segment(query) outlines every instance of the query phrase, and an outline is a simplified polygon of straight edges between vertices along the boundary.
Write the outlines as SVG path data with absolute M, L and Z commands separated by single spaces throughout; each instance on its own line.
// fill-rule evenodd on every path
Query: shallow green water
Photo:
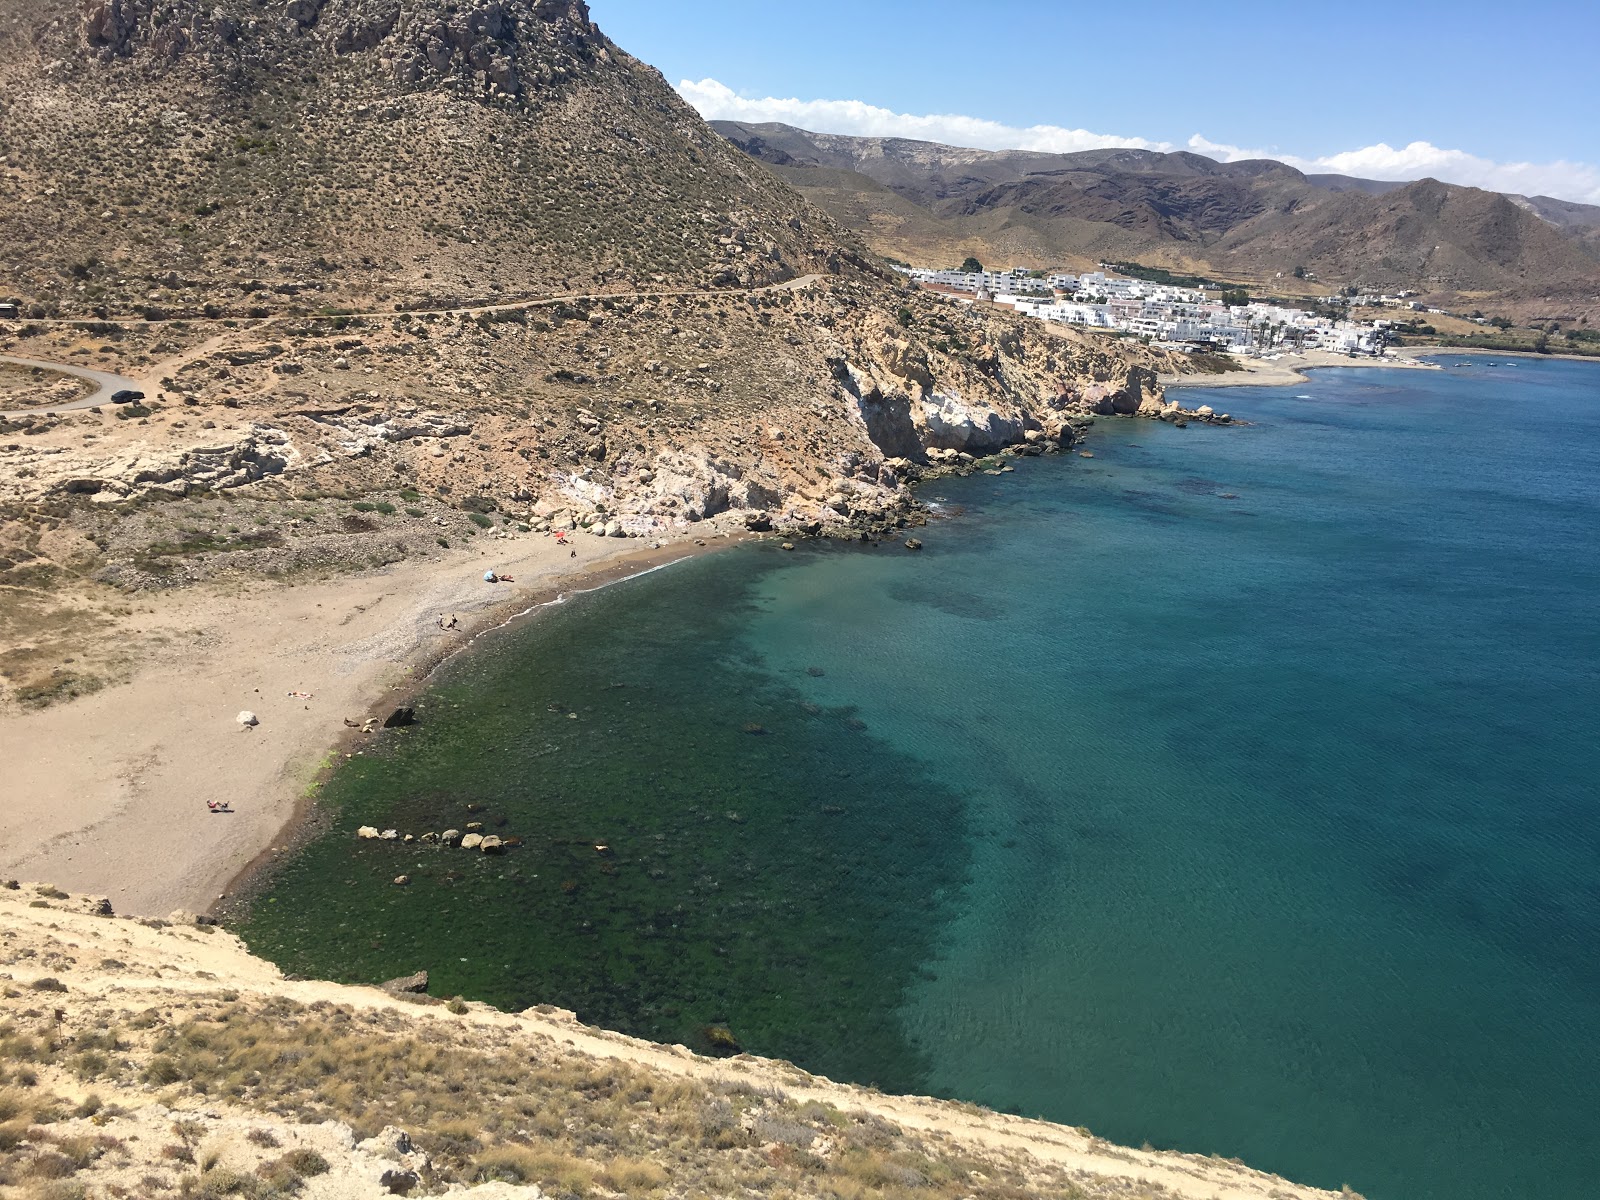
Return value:
M 886 1087 L 917 1087 L 928 1066 L 897 1023 L 894 998 L 920 972 L 966 873 L 961 800 L 916 760 L 876 739 L 847 705 L 808 706 L 791 681 L 772 677 L 738 639 L 754 608 L 753 589 L 775 550 L 707 558 L 579 597 L 515 629 L 498 632 L 446 669 L 417 705 L 419 724 L 337 772 L 322 801 L 334 827 L 285 868 L 245 929 L 254 948 L 302 972 L 370 982 L 427 967 L 435 995 L 461 993 L 509 1007 L 552 1002 L 612 1028 L 707 1049 L 705 1026 L 725 1023 L 749 1047 Z M 502 857 L 352 838 L 367 823 L 420 834 L 474 822 L 526 842 Z
M 1347 1182 L 1376 1199 L 1592 1195 L 1600 1172 L 1600 747 L 1600 368 L 1585 363 L 1449 361 L 1445 373 L 1325 372 L 1303 388 L 1191 395 L 1257 422 L 1235 430 L 1107 421 L 1094 434 L 1095 457 L 1024 461 L 1011 476 L 943 482 L 929 491 L 960 519 L 924 530 L 925 550 L 755 547 L 683 564 L 551 610 L 448 668 L 420 706 L 422 724 L 336 775 L 325 805 L 336 828 L 293 861 L 244 929 L 253 946 L 295 970 L 371 981 L 428 966 L 437 987 L 516 1006 L 545 1000 L 630 1032 L 703 1046 L 704 1026 L 725 1021 L 748 1048 L 843 1078 L 948 1094 L 1083 1125 L 1113 1139 L 1219 1153 L 1329 1187 Z M 502 858 L 355 841 L 357 824 L 460 828 L 474 802 L 529 844 Z

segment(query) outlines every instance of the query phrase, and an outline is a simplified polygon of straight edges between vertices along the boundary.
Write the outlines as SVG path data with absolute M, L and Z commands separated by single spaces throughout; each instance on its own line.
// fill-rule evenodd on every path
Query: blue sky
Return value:
M 831 132 L 894 134 L 977 145 L 1064 150 L 1111 143 L 1192 149 L 1224 159 L 1269 154 L 1311 170 L 1337 170 L 1383 178 L 1434 176 L 1455 182 L 1600 202 L 1600 2 L 1436 3 L 1429 0 L 1319 4 L 1115 2 L 1033 1 L 812 0 L 804 5 L 714 0 L 590 0 L 593 16 L 618 45 L 658 67 L 708 117 L 779 120 Z

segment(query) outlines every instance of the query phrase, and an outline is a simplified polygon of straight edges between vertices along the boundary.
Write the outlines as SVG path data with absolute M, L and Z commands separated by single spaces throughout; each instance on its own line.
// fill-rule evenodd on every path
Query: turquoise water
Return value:
M 1102 420 L 1084 458 L 1021 460 L 1014 475 L 942 481 L 924 491 L 957 518 L 922 531 L 926 549 L 761 546 L 697 561 L 569 603 L 451 666 L 421 703 L 422 725 L 334 777 L 325 808 L 333 830 L 289 866 L 244 929 L 253 944 L 292 967 L 372 980 L 428 965 L 439 986 L 509 1004 L 553 1001 L 620 1028 L 708 1048 L 705 1026 L 725 1023 L 749 1050 L 792 1057 L 811 1069 L 1083 1124 L 1109 1139 L 1227 1155 L 1322 1186 L 1350 1185 L 1376 1199 L 1595 1195 L 1600 1168 L 1600 750 L 1600 366 L 1446 358 L 1444 372 L 1324 371 L 1303 387 L 1186 394 L 1256 423 L 1247 430 Z M 433 828 L 484 818 L 528 842 L 502 859 L 352 841 L 357 823 Z

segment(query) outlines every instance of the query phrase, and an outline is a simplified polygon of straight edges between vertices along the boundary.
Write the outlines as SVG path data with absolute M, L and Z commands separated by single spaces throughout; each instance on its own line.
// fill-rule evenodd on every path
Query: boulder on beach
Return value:
M 479 847 L 480 851 L 485 854 L 497 854 L 503 852 L 505 844 L 501 838 L 495 835 L 487 835 L 482 838 Z
M 242 710 L 237 715 L 236 720 L 242 727 L 253 727 L 258 725 L 259 721 L 256 714 L 248 710 Z
M 439 841 L 446 845 L 451 846 L 459 845 L 463 836 L 461 831 L 457 829 L 452 828 L 444 831 L 439 835 Z
M 378 839 L 380 834 L 377 828 L 372 826 L 363 826 L 357 829 L 356 836 L 361 839 Z
M 475 833 L 466 835 L 462 838 L 460 844 L 461 848 L 469 850 L 478 849 L 482 844 L 484 840 L 484 836 L 480 834 Z

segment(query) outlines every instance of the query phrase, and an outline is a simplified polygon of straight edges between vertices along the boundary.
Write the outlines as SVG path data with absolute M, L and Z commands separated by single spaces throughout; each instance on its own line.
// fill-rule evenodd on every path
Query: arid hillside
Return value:
M 109 629 L 127 591 L 259 575 L 286 577 L 456 552 L 476 538 L 540 537 L 555 529 L 650 538 L 680 536 L 719 514 L 799 534 L 888 527 L 907 518 L 908 483 L 936 458 L 1061 443 L 1069 420 L 1098 406 L 1158 404 L 1164 359 L 1137 346 L 1046 332 L 1006 312 L 961 310 L 913 293 L 824 214 L 710 130 L 658 76 L 605 39 L 580 1 L 298 0 L 288 5 L 184 0 L 0 0 L 0 298 L 16 302 L 15 318 L 0 313 L 0 354 L 20 358 L 0 380 L 0 583 L 20 599 L 0 620 L 0 674 L 13 698 L 68 695 L 95 674 L 63 629 Z M 121 407 L 50 367 L 95 369 L 144 399 Z M 53 605 L 70 593 L 74 616 L 63 625 Z M 224 515 L 216 498 L 249 503 Z
M 425 974 L 373 989 L 285 979 L 224 931 L 186 914 L 141 922 L 108 915 L 103 901 L 10 881 L 0 888 L 0 1196 L 22 1200 L 189 1197 L 369 1198 L 463 1192 L 482 1198 L 772 1196 L 826 1200 L 1145 1200 L 1155 1196 L 1201 1200 L 1330 1200 L 1338 1194 L 1301 1187 L 1226 1160 L 1114 1146 L 1083 1131 L 950 1103 L 841 1086 L 783 1063 L 743 1055 L 715 1060 L 585 1027 L 549 1007 L 516 1014 L 427 996 Z
M 674 287 L 765 284 L 825 267 L 841 251 L 825 219 L 711 133 L 654 71 L 613 46 L 590 21 L 584 4 L 496 0 L 464 6 L 390 0 L 306 0 L 269 6 L 251 2 L 3 0 L 0 14 L 0 289 L 22 301 L 26 315 L 189 316 L 434 306 L 507 296 L 601 290 L 621 282 Z

